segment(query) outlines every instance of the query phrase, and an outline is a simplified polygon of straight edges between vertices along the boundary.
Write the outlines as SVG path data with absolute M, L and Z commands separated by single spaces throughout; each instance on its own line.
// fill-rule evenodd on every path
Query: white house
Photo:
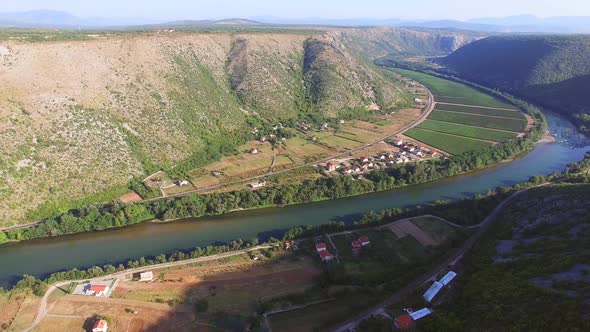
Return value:
M 93 325 L 92 332 L 107 332 L 108 330 L 108 324 L 106 320 L 104 320 L 100 319 L 102 320 L 97 320 Z
M 140 273 L 140 277 L 139 281 L 146 282 L 153 281 L 153 272 L 151 271 L 146 271 L 148 272 L 144 272 Z

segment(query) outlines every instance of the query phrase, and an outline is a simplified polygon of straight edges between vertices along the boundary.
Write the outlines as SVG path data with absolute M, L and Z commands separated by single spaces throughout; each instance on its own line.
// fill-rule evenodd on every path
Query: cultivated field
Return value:
M 484 141 L 466 138 L 467 137 L 453 135 L 432 131 L 416 128 L 414 128 L 404 133 L 408 136 L 422 142 L 425 142 L 437 148 L 452 154 L 460 154 L 465 152 L 487 148 L 493 144 L 493 142 Z
M 531 125 L 525 115 L 513 106 L 475 89 L 459 83 L 416 72 L 397 69 L 392 70 L 417 80 L 428 87 L 435 94 L 436 108 L 425 122 L 407 132 L 406 135 L 427 144 L 452 154 L 459 154 L 469 151 L 483 149 L 495 144 L 519 137 Z
M 453 104 L 447 104 L 438 102 L 437 105 L 437 109 L 445 111 L 450 111 L 467 113 L 474 114 L 512 118 L 524 120 L 525 119 L 524 114 L 516 110 L 500 109 L 484 107 L 476 106 L 468 106 Z
M 436 109 L 429 117 L 429 119 L 469 125 L 479 127 L 506 130 L 516 132 L 521 132 L 525 130 L 527 123 L 525 119 L 518 119 L 470 114 L 466 113 L 445 111 Z
M 440 121 L 429 119 L 417 126 L 419 128 L 455 135 L 492 141 L 500 142 L 516 138 L 517 134 L 516 133 L 507 131 L 490 129 L 450 122 Z

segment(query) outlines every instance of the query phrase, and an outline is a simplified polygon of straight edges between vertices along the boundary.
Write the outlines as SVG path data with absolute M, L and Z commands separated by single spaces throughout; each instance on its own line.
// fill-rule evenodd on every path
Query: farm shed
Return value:
M 423 294 L 423 298 L 428 302 L 431 302 L 434 297 L 438 294 L 443 287 L 444 286 L 441 282 L 437 281 L 435 281 L 427 291 Z
M 449 284 L 457 275 L 458 274 L 453 271 L 450 271 L 442 277 L 439 281 L 441 283 L 445 286 Z
M 433 313 L 433 312 L 434 311 L 429 308 L 425 308 L 412 312 L 409 314 L 411 318 L 415 321 L 416 320 L 418 320 Z

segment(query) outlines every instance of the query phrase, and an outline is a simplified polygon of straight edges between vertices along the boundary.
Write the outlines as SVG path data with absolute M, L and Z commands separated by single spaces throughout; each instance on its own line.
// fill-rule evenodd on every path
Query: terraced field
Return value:
M 463 84 L 421 73 L 399 69 L 391 69 L 395 72 L 418 81 L 428 87 L 435 96 L 436 107 L 425 122 L 405 133 L 408 136 L 434 147 L 452 154 L 459 154 L 469 151 L 483 149 L 495 144 L 517 138 L 527 127 L 527 120 L 523 113 L 519 111 L 513 106 L 478 90 Z

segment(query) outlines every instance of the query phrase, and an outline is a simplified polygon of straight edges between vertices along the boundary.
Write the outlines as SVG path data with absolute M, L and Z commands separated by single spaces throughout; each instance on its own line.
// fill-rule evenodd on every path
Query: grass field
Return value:
M 517 137 L 517 133 L 490 129 L 470 126 L 454 123 L 433 120 L 429 119 L 420 124 L 417 128 L 421 128 L 439 132 L 462 136 L 472 138 L 476 138 L 498 142 L 501 142 L 512 139 Z
M 412 223 L 421 229 L 432 238 L 435 242 L 441 243 L 456 235 L 455 228 L 438 219 L 430 217 L 420 217 L 412 219 Z
M 468 101 L 472 104 L 491 107 L 512 108 L 513 110 L 514 107 L 495 98 L 463 84 L 439 78 L 429 75 L 417 72 L 395 68 L 391 68 L 391 70 L 402 75 L 418 81 L 428 87 L 435 96 L 436 101 L 442 101 L 442 98 L 449 97 L 453 97 L 454 100 L 449 102 L 461 103 L 461 99 Z
M 436 108 L 440 110 L 460 112 L 472 114 L 476 114 L 492 116 L 496 116 L 520 119 L 524 120 L 525 118 L 522 112 L 516 111 L 496 109 L 489 108 L 473 107 L 465 106 L 461 105 L 443 104 L 438 103 Z
M 429 119 L 450 122 L 474 126 L 488 128 L 512 131 L 515 132 L 523 132 L 526 128 L 527 122 L 524 120 L 508 118 L 504 118 L 478 115 L 465 113 L 436 110 L 429 117 Z
M 460 154 L 465 152 L 487 148 L 493 144 L 488 142 L 472 139 L 464 137 L 451 135 L 417 128 L 413 128 L 406 132 L 405 135 L 441 150 L 445 151 L 451 154 Z

